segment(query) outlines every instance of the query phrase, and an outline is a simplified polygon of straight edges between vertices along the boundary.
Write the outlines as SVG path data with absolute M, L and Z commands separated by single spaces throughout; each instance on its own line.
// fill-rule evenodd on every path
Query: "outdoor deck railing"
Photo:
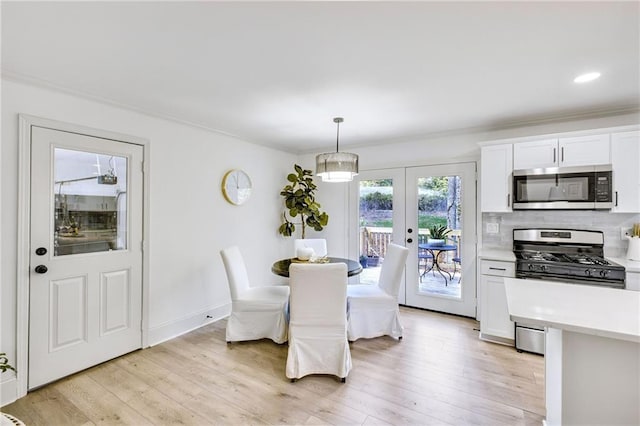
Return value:
M 366 256 L 377 256 L 383 258 L 385 257 L 388 244 L 391 242 L 392 236 L 392 227 L 376 227 L 364 226 L 360 228 L 360 246 L 362 249 L 362 254 Z M 429 233 L 428 229 L 419 229 L 418 242 L 421 243 L 426 243 Z M 449 253 L 445 261 L 448 262 Z M 459 239 L 459 230 L 456 233 Z

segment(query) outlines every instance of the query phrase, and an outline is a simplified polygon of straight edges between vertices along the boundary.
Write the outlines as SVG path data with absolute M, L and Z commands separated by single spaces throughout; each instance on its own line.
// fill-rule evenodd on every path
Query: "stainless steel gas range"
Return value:
M 513 248 L 516 259 L 516 278 L 540 279 L 575 284 L 604 286 L 625 289 L 625 268 L 604 258 L 604 234 L 599 231 L 560 229 L 527 228 L 513 230 Z M 540 327 L 522 323 L 516 323 L 515 343 L 518 350 L 544 354 L 544 331 Z

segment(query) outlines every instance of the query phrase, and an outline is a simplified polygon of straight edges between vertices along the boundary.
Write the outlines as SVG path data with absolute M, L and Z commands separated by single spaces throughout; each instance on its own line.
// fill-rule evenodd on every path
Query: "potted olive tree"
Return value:
M 282 214 L 283 222 L 277 231 L 282 235 L 288 237 L 292 236 L 296 229 L 293 218 L 300 217 L 301 233 L 301 238 L 305 238 L 306 226 L 312 227 L 315 231 L 321 231 L 327 225 L 329 217 L 327 213 L 320 210 L 321 205 L 315 200 L 315 194 L 317 187 L 313 181 L 313 174 L 311 170 L 306 170 L 296 164 L 294 167 L 294 173 L 288 174 L 287 179 L 288 183 L 279 194 L 284 197 L 284 201 L 286 209 Z

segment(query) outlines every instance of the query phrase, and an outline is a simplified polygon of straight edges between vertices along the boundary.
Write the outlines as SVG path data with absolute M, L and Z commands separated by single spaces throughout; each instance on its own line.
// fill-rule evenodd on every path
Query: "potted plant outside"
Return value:
M 313 181 L 311 170 L 306 170 L 295 163 L 294 168 L 295 173 L 288 174 L 287 179 L 289 183 L 283 188 L 280 194 L 284 199 L 286 210 L 282 213 L 283 221 L 278 230 L 281 235 L 288 237 L 292 236 L 296 229 L 293 218 L 300 217 L 301 233 L 301 238 L 305 238 L 306 226 L 312 227 L 315 231 L 322 231 L 327 224 L 329 218 L 327 213 L 320 210 L 321 205 L 315 200 L 315 194 L 317 187 Z
M 376 251 L 374 242 L 372 238 L 371 234 L 366 226 L 363 227 L 364 236 L 364 240 L 367 266 L 370 267 L 375 267 L 379 266 L 380 257 L 378 252 Z
M 435 225 L 428 229 L 430 234 L 428 239 L 428 243 L 432 245 L 444 245 L 447 235 L 452 231 L 445 226 L 441 226 Z

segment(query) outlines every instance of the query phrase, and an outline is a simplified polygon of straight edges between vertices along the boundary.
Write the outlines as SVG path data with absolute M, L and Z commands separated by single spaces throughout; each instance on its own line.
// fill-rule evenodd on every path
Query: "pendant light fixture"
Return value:
M 345 120 L 341 117 L 337 117 L 332 120 L 337 124 L 336 152 L 319 154 L 316 158 L 316 174 L 321 177 L 323 182 L 345 182 L 352 181 L 353 177 L 357 175 L 359 170 L 358 165 L 358 155 L 353 153 L 339 152 L 339 125 Z

